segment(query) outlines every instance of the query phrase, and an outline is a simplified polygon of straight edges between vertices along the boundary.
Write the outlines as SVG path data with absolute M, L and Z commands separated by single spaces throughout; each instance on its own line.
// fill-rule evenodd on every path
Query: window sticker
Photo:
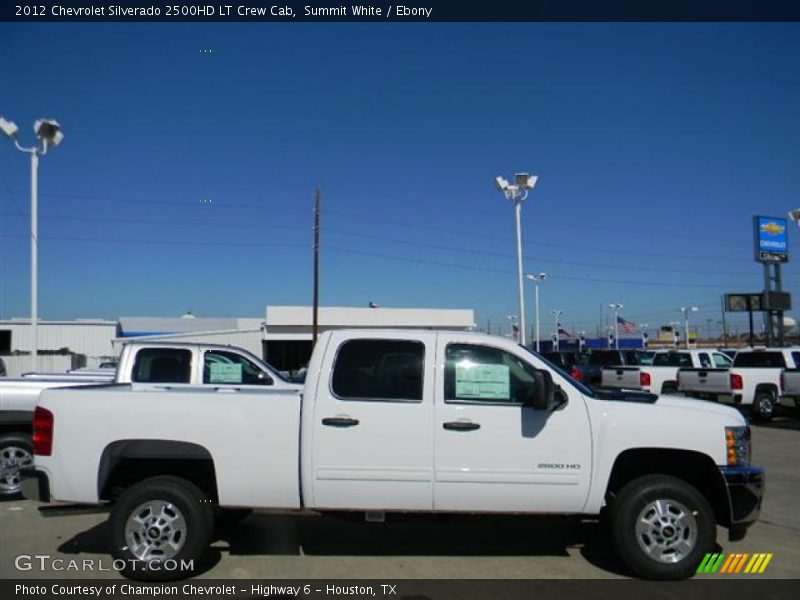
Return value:
M 242 379 L 242 364 L 236 364 L 212 363 L 210 366 L 209 379 L 209 383 L 241 383 Z
M 510 375 L 508 366 L 487 364 L 480 365 L 467 361 L 462 361 L 456 364 L 456 398 L 467 398 L 501 400 L 510 400 Z

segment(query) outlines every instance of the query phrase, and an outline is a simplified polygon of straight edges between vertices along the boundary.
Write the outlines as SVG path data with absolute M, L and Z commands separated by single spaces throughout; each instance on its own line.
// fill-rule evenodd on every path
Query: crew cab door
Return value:
M 316 399 L 313 415 L 313 506 L 317 508 L 424 510 L 432 510 L 433 408 L 435 334 L 398 332 L 364 333 L 355 338 L 345 333 L 332 333 L 315 391 Z
M 544 363 L 522 348 L 490 339 L 476 343 L 475 337 L 459 339 L 458 334 L 438 334 L 437 359 L 442 375 L 437 382 L 434 427 L 435 446 L 434 485 L 434 510 L 461 511 L 579 512 L 585 504 L 591 476 L 591 435 L 585 401 L 582 394 L 568 382 L 568 378 L 552 371 L 554 382 L 563 391 L 566 403 L 551 411 L 537 410 L 522 404 L 530 393 L 534 368 L 546 368 Z

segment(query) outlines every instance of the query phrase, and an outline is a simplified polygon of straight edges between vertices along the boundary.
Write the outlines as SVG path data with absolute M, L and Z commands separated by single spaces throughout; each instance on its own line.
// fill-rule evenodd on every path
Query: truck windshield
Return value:
M 532 350 L 520 345 L 525 351 L 542 360 L 553 370 L 564 377 L 564 379 L 585 395 L 591 397 L 596 397 L 596 396 L 592 389 L 582 383 L 577 381 L 557 365 L 554 364 L 546 358 Z

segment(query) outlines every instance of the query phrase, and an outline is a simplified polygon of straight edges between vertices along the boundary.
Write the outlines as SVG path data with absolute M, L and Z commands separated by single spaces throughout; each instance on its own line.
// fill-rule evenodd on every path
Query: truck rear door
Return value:
M 493 340 L 478 340 L 455 333 L 438 333 L 437 364 L 444 367 L 443 378 L 437 382 L 434 426 L 435 454 L 434 510 L 463 511 L 578 512 L 584 507 L 591 475 L 591 434 L 584 397 L 566 378 L 554 372 L 554 381 L 567 394 L 568 402 L 556 410 L 544 411 L 523 405 L 523 399 L 531 392 L 532 370 L 546 366 L 537 357 L 514 345 L 499 345 Z
M 317 509 L 431 510 L 433 506 L 432 474 L 433 464 L 433 408 L 435 333 L 380 332 L 361 334 L 356 338 L 344 333 L 332 333 L 321 372 L 327 374 L 318 378 L 316 390 L 306 390 L 317 395 L 313 416 L 313 496 L 310 500 Z

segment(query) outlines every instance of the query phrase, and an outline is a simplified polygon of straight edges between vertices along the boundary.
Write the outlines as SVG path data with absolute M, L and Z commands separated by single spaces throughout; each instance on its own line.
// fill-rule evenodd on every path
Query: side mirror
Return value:
M 274 382 L 272 378 L 266 373 L 262 371 L 260 371 L 258 375 L 259 383 L 262 385 L 273 385 Z
M 552 377 L 549 371 L 543 370 L 536 370 L 534 373 L 534 381 L 532 382 L 531 395 L 527 404 L 536 410 L 550 410 L 556 406 L 555 387 Z

